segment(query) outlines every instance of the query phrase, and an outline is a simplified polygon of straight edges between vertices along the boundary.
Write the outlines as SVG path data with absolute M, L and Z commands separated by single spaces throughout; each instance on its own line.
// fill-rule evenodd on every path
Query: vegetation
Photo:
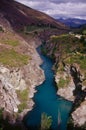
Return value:
M 86 30 L 83 30 L 83 34 L 86 35 Z
M 27 104 L 28 103 L 25 102 L 21 103 L 18 107 L 18 112 L 20 113 L 25 109 L 27 108 Z
M 84 55 L 80 53 L 75 53 L 70 56 L 71 57 L 66 58 L 65 62 L 69 64 L 77 63 L 80 67 L 82 70 L 86 69 L 86 55 Z
M 78 38 L 73 35 L 65 34 L 64 35 L 56 36 L 51 36 L 50 41 L 53 45 L 53 50 L 49 50 L 49 47 L 46 51 L 48 54 L 48 51 L 52 51 L 52 55 L 54 55 L 54 57 L 59 54 L 58 60 L 63 61 L 66 63 L 70 64 L 77 63 L 80 67 L 81 69 L 85 69 L 86 67 L 86 50 L 85 46 L 86 46 L 85 36 L 82 36 L 81 39 Z
M 66 77 L 66 79 L 62 78 L 60 78 L 59 82 L 57 86 L 59 87 L 57 88 L 62 88 L 67 86 L 70 80 L 69 81 L 69 77 Z
M 7 65 L 11 67 L 15 67 L 22 66 L 28 64 L 28 59 L 29 61 L 30 57 L 24 54 L 20 54 L 13 49 L 7 50 L 8 49 L 3 49 L 0 53 L 0 62 L 5 65 Z
M 0 32 L 4 32 L 3 28 L 2 27 L 1 25 L 0 27 Z
M 26 107 L 27 109 L 27 106 L 28 94 L 29 93 L 27 89 L 26 89 L 22 91 L 18 90 L 16 91 L 17 93 L 17 95 L 21 103 L 18 107 L 18 111 L 19 113 L 22 112 Z
M 21 102 L 27 101 L 28 97 L 28 93 L 29 93 L 27 89 L 22 90 L 24 91 L 17 90 L 17 95 L 20 101 L 23 101 Z
M 41 116 L 41 130 L 49 130 L 52 124 L 52 117 L 51 116 L 47 116 L 46 113 L 43 113 Z
M 29 34 L 33 33 L 38 34 L 40 32 L 47 30 L 51 30 L 52 29 L 53 30 L 54 29 L 55 31 L 56 27 L 52 25 L 41 24 L 37 24 L 35 25 L 31 25 L 25 26 L 23 27 L 25 28 L 20 31 L 26 33 L 24 34 Z
M 1 42 L 8 45 L 15 46 L 19 45 L 19 41 L 18 40 L 8 39 L 3 39 Z
M 0 41 L 1 44 L 11 45 L 11 46 L 15 47 L 21 44 L 20 43 L 20 42 L 18 38 L 16 38 L 15 34 L 8 32 L 9 33 L 4 32 L 1 36 Z
M 77 33 L 82 35 L 86 35 L 86 24 L 81 25 L 79 28 L 73 30 L 73 31 L 76 35 Z

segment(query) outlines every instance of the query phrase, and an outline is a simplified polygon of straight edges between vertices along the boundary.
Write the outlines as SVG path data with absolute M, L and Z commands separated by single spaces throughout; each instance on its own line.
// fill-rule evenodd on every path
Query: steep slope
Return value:
M 21 121 L 25 113 L 26 112 L 32 109 L 34 103 L 32 100 L 33 95 L 34 97 L 35 90 L 35 86 L 37 86 L 43 82 L 44 80 L 44 74 L 40 67 L 39 66 L 41 63 L 42 62 L 37 52 L 36 51 L 35 44 L 36 42 L 40 42 L 38 39 L 32 36 L 30 36 L 28 42 L 26 42 L 24 38 L 19 36 L 13 29 L 12 26 L 8 20 L 3 16 L 3 12 L 0 12 L 0 105 L 0 110 L 2 110 L 4 119 L 6 119 L 7 117 L 8 122 L 15 123 L 16 118 L 20 117 L 19 118 Z M 2 121 L 0 116 L 0 126 L 4 124 L 1 124 Z M 36 59 L 38 60 L 33 60 Z
M 35 90 L 35 86 L 37 86 L 43 82 L 44 80 L 44 73 L 40 68 L 39 66 L 42 62 L 37 52 L 36 51 L 37 44 L 35 43 L 40 43 L 40 40 L 36 37 L 40 35 L 27 34 L 29 35 L 26 34 L 22 31 L 21 34 L 22 38 L 18 35 L 21 29 L 23 31 L 25 27 L 29 26 L 38 26 L 36 27 L 42 26 L 49 27 L 50 31 L 51 31 L 49 35 L 52 35 L 52 31 L 50 27 L 56 28 L 56 32 L 55 33 L 53 29 L 53 34 L 54 34 L 58 32 L 59 33 L 61 29 L 61 33 L 66 29 L 65 25 L 55 21 L 54 19 L 41 12 L 37 11 L 18 3 L 12 0 L 1 0 L 0 3 L 0 103 L 0 107 L 3 111 L 3 116 L 5 120 L 7 117 L 8 122 L 15 123 L 16 119 L 16 118 L 22 120 L 23 117 L 27 111 L 31 110 L 34 104 L 33 100 L 32 102 L 32 97 L 34 96 Z M 42 35 L 43 37 L 45 33 L 45 29 Z M 46 35 L 48 31 L 46 31 Z M 4 126 L 3 123 L 2 126 Z M 1 119 L 0 122 L 2 121 Z
M 18 30 L 19 29 L 23 28 L 25 26 L 32 25 L 36 25 L 41 26 L 43 25 L 56 27 L 60 29 L 64 29 L 66 28 L 65 25 L 60 22 L 55 21 L 54 19 L 47 15 L 43 13 L 30 8 L 25 6 L 24 5 L 12 0 L 1 0 L 0 3 L 0 12 L 3 13 L 3 17 L 5 17 L 10 23 L 13 28 Z
M 85 127 L 80 130 L 85 130 L 86 128 L 86 40 L 85 42 L 86 35 L 82 35 L 67 34 L 63 34 L 65 35 L 55 36 L 51 36 L 50 40 L 44 44 L 44 48 L 42 48 L 43 52 L 48 55 L 53 59 L 54 59 L 55 63 L 54 68 L 56 73 L 55 78 L 57 89 L 58 89 L 57 94 L 58 94 L 68 100 L 73 101 L 73 110 L 72 117 L 75 129 L 74 130 L 78 127 L 76 126 Z M 82 41 L 82 37 L 84 38 Z

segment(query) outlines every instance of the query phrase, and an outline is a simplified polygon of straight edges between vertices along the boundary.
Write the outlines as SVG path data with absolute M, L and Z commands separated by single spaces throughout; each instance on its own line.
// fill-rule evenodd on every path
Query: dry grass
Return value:
M 1 63 L 10 67 L 15 67 L 22 66 L 28 64 L 28 62 L 30 58 L 30 57 L 24 54 L 20 54 L 13 49 L 7 50 L 8 49 L 3 49 L 3 51 L 0 51 L 0 63 Z

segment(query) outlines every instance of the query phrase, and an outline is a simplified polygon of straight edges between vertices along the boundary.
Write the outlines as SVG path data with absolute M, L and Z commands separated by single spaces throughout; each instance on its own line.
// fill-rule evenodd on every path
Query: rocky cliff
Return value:
M 3 114 L 4 121 L 6 118 L 7 120 L 7 125 L 6 123 L 7 126 L 9 121 L 13 125 L 16 121 L 16 119 L 21 121 L 26 113 L 32 109 L 34 104 L 33 100 L 32 99 L 34 95 L 35 91 L 36 93 L 35 87 L 39 85 L 44 81 L 45 77 L 44 78 L 44 73 L 39 66 L 42 62 L 36 50 L 37 46 L 41 43 L 38 37 L 39 36 L 43 41 L 47 40 L 47 37 L 60 32 L 60 35 L 63 31 L 67 31 L 68 29 L 65 25 L 59 22 L 47 15 L 43 13 L 30 8 L 23 5 L 13 0 L 1 0 L 0 3 L 0 105 L 1 103 L 0 108 Z M 5 126 L 2 122 L 2 127 Z
M 55 35 L 51 36 L 49 41 L 45 43 L 43 49 L 43 53 L 49 55 L 55 62 L 53 68 L 55 71 L 55 80 L 57 88 L 58 89 L 57 94 L 58 94 L 64 98 L 68 100 L 73 102 L 73 108 L 71 116 L 75 126 L 81 126 L 85 124 L 86 120 L 86 69 L 86 57 L 85 48 L 85 44 L 81 42 L 82 41 L 74 36 L 76 35 L 74 35 L 66 34 L 57 36 Z
M 0 105 L 0 109 L 3 109 L 3 115 L 4 119 L 8 118 L 8 121 L 12 123 L 14 123 L 17 117 L 18 117 L 21 121 L 27 111 L 30 111 L 35 103 L 32 100 L 32 96 L 33 98 L 35 92 L 35 87 L 42 83 L 44 80 L 44 73 L 39 66 L 42 62 L 36 50 L 37 45 L 34 45 L 38 42 L 37 38 L 31 37 L 29 39 L 27 43 L 22 37 L 21 37 L 13 31 L 11 26 L 9 22 L 1 15 L 0 16 L 0 25 L 1 29 L 0 34 Z

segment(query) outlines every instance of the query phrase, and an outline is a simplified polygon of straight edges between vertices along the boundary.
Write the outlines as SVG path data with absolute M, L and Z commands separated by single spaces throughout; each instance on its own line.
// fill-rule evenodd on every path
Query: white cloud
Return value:
M 22 3 L 28 6 L 33 8 L 44 12 L 48 14 L 49 15 L 50 15 L 55 18 L 60 17 L 68 17 L 79 18 L 86 19 L 86 1 L 84 0 L 64 0 L 66 1 L 62 0 L 21 0 L 23 1 L 19 0 L 15 0 Z

